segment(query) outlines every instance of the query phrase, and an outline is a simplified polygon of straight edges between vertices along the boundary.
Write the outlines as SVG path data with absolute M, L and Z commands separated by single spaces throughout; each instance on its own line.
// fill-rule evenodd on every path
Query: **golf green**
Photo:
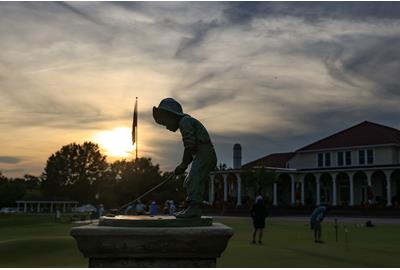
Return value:
M 335 242 L 335 231 L 332 223 L 323 222 L 323 236 L 324 244 L 313 243 L 313 236 L 306 222 L 273 220 L 269 222 L 265 231 L 262 245 L 256 245 L 250 244 L 252 229 L 251 220 L 243 218 L 216 218 L 216 220 L 234 228 L 235 233 L 222 257 L 217 262 L 217 267 L 399 267 L 398 255 L 400 248 L 400 225 L 379 225 L 373 228 L 355 227 L 350 223 L 346 224 L 348 228 L 348 244 L 346 248 L 343 223 L 339 227 L 339 241 Z M 87 267 L 87 259 L 83 258 L 76 246 L 74 239 L 69 236 L 69 231 L 71 227 L 76 225 L 69 222 L 69 217 L 64 217 L 64 222 L 56 223 L 51 215 L 25 215 L 0 215 L 0 267 Z

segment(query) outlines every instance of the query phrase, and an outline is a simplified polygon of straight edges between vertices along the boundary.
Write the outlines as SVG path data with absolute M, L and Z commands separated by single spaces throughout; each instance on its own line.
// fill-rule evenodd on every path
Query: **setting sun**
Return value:
M 94 140 L 99 144 L 101 149 L 104 151 L 107 156 L 116 157 L 126 157 L 131 156 L 136 146 L 132 147 L 131 129 L 126 127 L 119 127 L 111 130 L 99 132 L 94 136 Z

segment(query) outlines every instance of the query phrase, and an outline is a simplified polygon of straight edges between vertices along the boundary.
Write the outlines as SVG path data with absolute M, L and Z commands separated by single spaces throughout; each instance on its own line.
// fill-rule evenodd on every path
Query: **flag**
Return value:
M 132 131 L 132 144 L 135 145 L 137 138 L 137 128 L 138 124 L 137 109 L 137 96 L 136 98 L 134 110 L 133 116 Z

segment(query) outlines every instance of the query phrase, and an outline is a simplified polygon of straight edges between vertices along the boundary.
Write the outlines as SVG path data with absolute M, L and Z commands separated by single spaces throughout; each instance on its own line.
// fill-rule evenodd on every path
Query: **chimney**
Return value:
M 236 169 L 240 169 L 242 164 L 242 160 L 241 145 L 239 144 L 235 144 L 233 148 L 233 168 Z

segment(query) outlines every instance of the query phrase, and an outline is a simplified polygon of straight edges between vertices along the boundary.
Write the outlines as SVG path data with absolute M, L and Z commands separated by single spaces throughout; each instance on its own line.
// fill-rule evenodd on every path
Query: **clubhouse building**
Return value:
M 265 199 L 274 206 L 311 205 L 327 204 L 338 207 L 347 207 L 366 205 L 373 205 L 377 207 L 399 207 L 400 199 L 400 130 L 371 122 L 366 121 L 305 146 L 293 152 L 285 153 L 273 153 L 243 165 L 241 165 L 241 148 L 239 144 L 234 145 L 234 169 L 211 171 L 208 186 L 208 200 L 211 204 L 222 203 L 222 202 L 237 206 L 252 202 L 257 191 L 242 179 L 243 172 L 260 168 L 276 172 L 276 181 L 261 188 L 261 192 Z

